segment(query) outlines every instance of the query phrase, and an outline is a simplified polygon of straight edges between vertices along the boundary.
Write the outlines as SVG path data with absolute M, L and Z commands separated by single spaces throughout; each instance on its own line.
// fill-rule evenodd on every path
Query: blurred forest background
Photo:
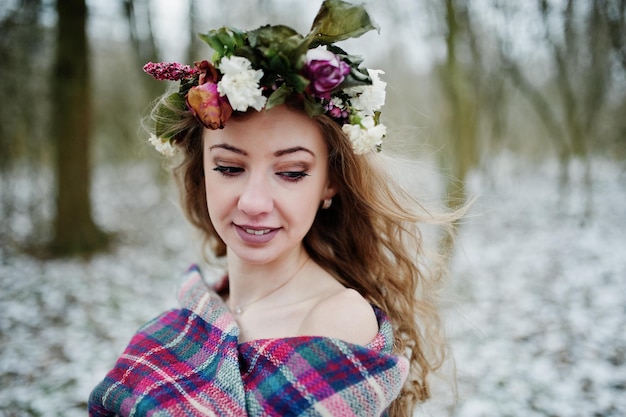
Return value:
M 506 150 L 534 159 L 557 158 L 561 166 L 560 189 L 566 191 L 571 160 L 588 161 L 591 155 L 602 154 L 622 161 L 626 150 L 626 41 L 625 0 L 530 0 L 522 2 L 495 0 L 457 0 L 417 1 L 372 1 L 367 5 L 382 29 L 380 36 L 369 33 L 353 47 L 367 54 L 366 65 L 385 69 L 389 88 L 388 104 L 383 116 L 396 135 L 408 139 L 410 153 L 436 153 L 437 164 L 452 181 L 449 201 L 463 201 L 463 184 L 467 174 L 488 164 L 492 156 Z M 164 90 L 162 86 L 140 71 L 146 61 L 176 60 L 188 63 L 209 56 L 210 50 L 195 37 L 198 32 L 225 24 L 251 29 L 265 22 L 283 22 L 306 33 L 318 2 L 267 0 L 222 2 L 194 0 L 172 2 L 141 0 L 94 1 L 78 0 L 6 0 L 0 7 L 0 95 L 2 102 L 0 113 L 1 240 L 46 256 L 59 256 L 93 252 L 107 247 L 109 238 L 93 219 L 90 195 L 92 174 L 97 167 L 133 163 L 144 156 L 139 120 L 147 113 L 148 103 Z
M 620 416 L 626 414 L 626 267 L 623 257 L 626 202 L 626 0 L 368 0 L 364 3 L 382 30 L 344 43 L 346 50 L 364 56 L 367 67 L 384 69 L 388 96 L 382 117 L 389 130 L 385 150 L 417 160 L 432 168 L 403 172 L 453 207 L 477 193 L 488 191 L 476 206 L 484 216 L 461 225 L 464 264 L 453 264 L 457 309 L 466 309 L 475 328 L 451 330 L 458 354 L 460 394 L 459 416 Z M 0 13 L 0 416 L 83 416 L 89 391 L 102 377 L 137 326 L 172 305 L 175 290 L 170 278 L 198 255 L 189 253 L 189 234 L 175 205 L 176 197 L 158 154 L 149 146 L 140 122 L 164 87 L 140 70 L 147 61 L 176 61 L 188 63 L 209 57 L 212 52 L 195 35 L 226 24 L 248 30 L 267 23 L 283 23 L 306 33 L 322 0 L 1 0 Z

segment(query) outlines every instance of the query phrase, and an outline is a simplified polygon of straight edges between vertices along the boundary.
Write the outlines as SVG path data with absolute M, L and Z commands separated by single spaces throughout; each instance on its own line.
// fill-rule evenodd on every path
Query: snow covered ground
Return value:
M 504 155 L 469 180 L 469 191 L 480 198 L 462 227 L 445 305 L 446 318 L 456 361 L 459 397 L 455 409 L 446 413 L 438 403 L 450 403 L 449 384 L 438 384 L 434 404 L 423 409 L 425 415 L 466 417 L 537 416 L 626 416 L 626 172 L 623 166 L 600 159 L 593 162 L 592 217 L 584 218 L 586 197 L 581 166 L 574 166 L 569 194 L 558 192 L 556 165 L 549 163 L 531 168 Z M 119 234 L 115 251 L 86 260 L 39 261 L 16 252 L 4 241 L 0 246 L 0 416 L 84 416 L 88 393 L 104 375 L 139 325 L 166 309 L 176 306 L 177 275 L 198 258 L 199 251 L 175 203 L 174 191 L 156 186 L 152 169 L 138 167 L 97 173 L 94 192 L 96 216 L 101 225 Z
M 547 164 L 538 168 L 513 163 L 511 158 L 502 158 L 490 166 L 490 175 L 477 175 L 470 180 L 470 188 L 479 198 L 472 216 L 463 227 L 453 267 L 451 298 L 447 314 L 459 379 L 459 405 L 454 415 L 462 417 L 513 416 L 570 416 L 626 416 L 626 170 L 605 161 L 594 161 L 591 218 L 585 219 L 588 197 L 585 191 L 582 166 L 574 163 L 569 194 L 563 196 L 557 189 L 557 164 Z

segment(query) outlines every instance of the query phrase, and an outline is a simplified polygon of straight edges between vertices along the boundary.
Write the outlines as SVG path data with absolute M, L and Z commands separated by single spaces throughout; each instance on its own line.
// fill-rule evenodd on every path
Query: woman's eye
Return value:
M 243 168 L 237 167 L 226 166 L 222 166 L 218 165 L 213 170 L 220 173 L 222 175 L 227 177 L 234 176 L 242 172 L 243 172 Z
M 282 172 L 279 172 L 275 174 L 278 175 L 289 181 L 296 182 L 303 179 L 305 177 L 310 175 L 303 171 L 286 171 Z

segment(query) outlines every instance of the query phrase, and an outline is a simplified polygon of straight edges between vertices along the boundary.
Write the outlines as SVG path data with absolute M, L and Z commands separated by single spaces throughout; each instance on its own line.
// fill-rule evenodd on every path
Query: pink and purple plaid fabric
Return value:
M 379 324 L 379 334 L 368 346 L 361 346 L 326 337 L 299 337 L 259 340 L 238 344 L 238 328 L 234 318 L 218 295 L 206 286 L 197 267 L 192 267 L 180 294 L 182 308 L 167 312 L 143 326 L 135 335 L 115 366 L 92 392 L 89 403 L 89 412 L 91 417 L 120 416 L 198 417 L 203 416 L 380 416 L 399 393 L 408 373 L 408 362 L 406 358 L 392 354 L 393 337 L 391 323 L 381 310 L 375 308 Z

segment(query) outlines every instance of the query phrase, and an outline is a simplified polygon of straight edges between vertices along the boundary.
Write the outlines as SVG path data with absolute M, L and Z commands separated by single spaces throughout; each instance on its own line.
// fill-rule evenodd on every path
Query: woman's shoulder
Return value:
M 347 342 L 362 345 L 368 345 L 377 335 L 379 330 L 377 317 L 370 303 L 356 291 L 352 289 L 343 288 L 322 299 L 313 306 L 304 318 L 300 330 L 301 335 L 310 335 L 337 338 Z

